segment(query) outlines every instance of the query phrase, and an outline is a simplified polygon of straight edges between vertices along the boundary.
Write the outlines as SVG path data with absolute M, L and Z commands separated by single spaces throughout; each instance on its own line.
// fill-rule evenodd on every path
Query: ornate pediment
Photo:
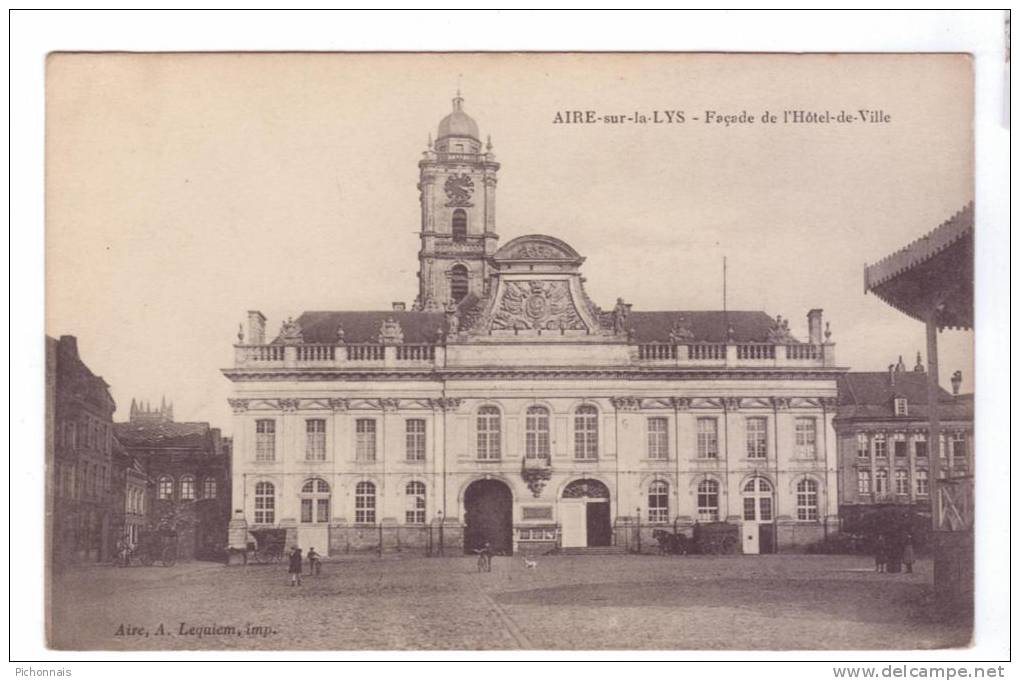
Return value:
M 585 331 L 588 327 L 580 316 L 572 298 L 568 282 L 564 280 L 532 280 L 528 281 L 507 281 L 502 288 L 502 292 L 493 312 L 490 328 L 496 330 L 566 330 Z
M 544 235 L 529 235 L 513 239 L 497 251 L 494 257 L 498 261 L 567 261 L 578 264 L 583 260 L 576 251 L 564 242 L 556 238 Z

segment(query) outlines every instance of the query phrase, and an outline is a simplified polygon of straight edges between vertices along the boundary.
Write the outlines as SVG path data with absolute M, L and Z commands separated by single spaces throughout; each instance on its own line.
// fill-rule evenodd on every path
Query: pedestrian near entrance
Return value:
M 907 573 L 913 573 L 913 565 L 915 558 L 911 535 L 908 534 L 904 543 L 902 560 L 906 568 Z
M 296 546 L 293 546 L 289 558 L 289 564 L 290 586 L 301 585 L 301 576 L 303 568 L 302 550 Z
M 874 546 L 875 571 L 883 574 L 886 570 L 888 559 L 888 552 L 885 539 L 883 535 L 877 535 Z
M 321 574 L 321 556 L 316 552 L 314 547 L 310 547 L 307 557 L 309 564 L 309 570 L 311 575 L 316 576 Z

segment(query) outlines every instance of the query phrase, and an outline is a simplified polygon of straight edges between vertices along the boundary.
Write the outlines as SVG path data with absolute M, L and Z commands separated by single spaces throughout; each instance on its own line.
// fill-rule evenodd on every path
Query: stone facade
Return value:
M 307 312 L 285 322 L 275 340 L 266 338 L 264 315 L 253 310 L 235 348 L 235 365 L 223 372 L 234 384 L 233 526 L 288 528 L 288 540 L 304 548 L 328 546 L 331 553 L 393 549 L 471 551 L 488 542 L 495 550 L 510 552 L 603 546 L 653 549 L 655 528 L 690 533 L 696 522 L 728 521 L 742 528 L 741 548 L 750 553 L 797 548 L 835 530 L 837 509 L 837 448 L 832 426 L 837 394 L 834 348 L 819 309 L 808 313 L 809 339 L 798 341 L 782 318 L 748 311 L 640 311 L 619 299 L 611 309 L 600 308 L 585 293 L 581 254 L 557 238 L 538 234 L 517 237 L 498 249 L 494 223 L 495 165 L 490 151 L 482 155 L 476 125 L 465 115 L 459 97 L 422 162 L 422 242 L 419 298 L 412 308 L 373 312 Z M 442 250 L 478 242 L 479 246 L 464 263 L 468 284 L 435 274 L 454 263 Z M 449 208 L 470 208 L 465 239 L 453 237 Z M 442 195 L 441 174 L 458 177 Z

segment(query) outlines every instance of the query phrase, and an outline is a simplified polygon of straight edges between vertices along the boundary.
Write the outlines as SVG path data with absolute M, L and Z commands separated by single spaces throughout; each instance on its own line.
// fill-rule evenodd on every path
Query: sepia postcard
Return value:
M 792 651 L 961 649 L 973 640 L 975 448 L 974 264 L 975 199 L 974 64 L 966 54 L 492 53 L 51 53 L 46 64 L 46 637 L 59 651 L 501 650 Z

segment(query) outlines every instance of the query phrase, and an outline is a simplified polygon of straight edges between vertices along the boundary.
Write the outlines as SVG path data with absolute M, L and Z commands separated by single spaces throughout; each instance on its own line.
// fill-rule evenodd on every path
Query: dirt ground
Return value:
M 198 562 L 163 567 L 90 567 L 67 572 L 54 578 L 53 647 L 60 649 L 137 650 L 168 649 L 654 649 L 821 649 L 923 649 L 967 646 L 971 636 L 970 622 L 947 622 L 930 607 L 931 563 L 923 560 L 912 574 L 876 574 L 865 557 L 795 555 L 690 557 L 614 556 L 540 556 L 534 569 L 527 569 L 520 558 L 494 558 L 492 573 L 478 573 L 473 557 L 428 558 L 399 556 L 342 558 L 325 564 L 321 577 L 304 576 L 301 587 L 289 587 L 285 565 L 234 567 Z

